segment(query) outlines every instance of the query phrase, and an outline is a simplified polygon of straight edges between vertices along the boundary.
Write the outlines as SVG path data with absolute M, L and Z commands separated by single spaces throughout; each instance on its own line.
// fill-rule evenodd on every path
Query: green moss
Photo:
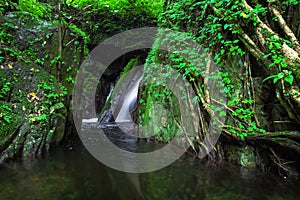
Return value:
M 1 147 L 5 142 L 9 140 L 9 139 L 16 130 L 19 125 L 22 121 L 22 117 L 18 115 L 18 114 L 14 112 L 13 106 L 6 102 L 0 101 L 0 144 L 0 150 L 1 148 Z
M 105 111 L 110 107 L 111 103 L 112 95 L 110 95 L 108 99 L 102 109 L 99 115 L 99 119 L 100 119 Z
M 228 145 L 226 148 L 226 157 L 227 157 L 229 162 L 243 166 L 251 167 L 255 167 L 256 165 L 254 151 L 254 149 L 248 146 L 243 147 Z
M 122 71 L 120 75 L 120 78 L 113 91 L 111 96 L 112 96 L 113 99 L 114 97 L 119 90 L 122 85 L 122 82 L 123 84 L 125 78 L 129 76 L 130 76 L 131 73 L 133 73 L 133 70 L 130 74 L 128 73 L 132 68 L 137 66 L 139 60 L 138 56 L 137 58 L 134 58 L 129 61 L 129 62 Z
M 61 140 L 64 129 L 60 126 L 64 126 L 65 122 L 65 118 L 67 111 L 64 104 L 64 98 L 67 93 L 64 87 L 59 82 L 55 81 L 54 77 L 40 67 L 33 64 L 13 63 L 13 68 L 2 72 L 2 82 L 14 82 L 10 86 L 10 90 L 0 103 L 0 152 L 3 154 L 0 160 L 14 158 L 22 152 L 23 156 L 29 156 L 41 154 L 45 150 L 49 150 L 50 143 L 54 143 Z M 46 137 L 46 143 L 43 142 Z M 60 134 L 56 132 L 60 130 Z

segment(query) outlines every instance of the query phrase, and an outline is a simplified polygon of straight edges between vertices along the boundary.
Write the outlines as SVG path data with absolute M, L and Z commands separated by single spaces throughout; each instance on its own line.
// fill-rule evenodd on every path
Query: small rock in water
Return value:
M 90 119 L 82 119 L 82 122 L 85 123 L 94 123 L 98 122 L 98 118 L 92 118 Z

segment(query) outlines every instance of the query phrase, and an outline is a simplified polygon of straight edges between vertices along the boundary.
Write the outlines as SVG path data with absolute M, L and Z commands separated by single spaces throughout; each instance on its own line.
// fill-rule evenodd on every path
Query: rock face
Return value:
M 52 19 L 35 17 L 31 13 L 16 11 L 12 9 L 1 11 L 0 24 L 0 108 L 0 162 L 20 157 L 27 158 L 32 158 L 40 156 L 49 150 L 53 144 L 57 144 L 66 141 L 76 134 L 74 123 L 74 118 L 71 111 L 78 108 L 72 108 L 72 94 L 75 77 L 82 62 L 87 53 L 105 39 L 120 32 L 133 28 L 156 25 L 156 18 L 146 15 L 140 18 L 141 13 L 135 12 L 133 16 L 114 13 L 108 8 L 92 12 L 87 16 L 76 16 L 76 20 L 69 20 L 68 16 L 79 12 L 68 6 L 69 12 L 64 25 L 60 26 L 55 13 Z M 131 58 L 142 54 L 134 52 L 130 52 L 113 62 L 101 80 L 96 84 L 89 87 L 97 87 L 96 98 L 89 101 L 96 101 L 96 113 L 99 113 L 107 100 L 108 95 L 124 67 Z M 148 51 L 141 50 L 145 57 Z M 92 117 L 90 113 L 84 113 L 85 116 Z M 90 103 L 87 107 L 94 105 Z
M 62 140 L 65 129 L 66 116 L 67 110 L 63 102 L 66 91 L 62 84 L 56 82 L 53 76 L 34 64 L 19 63 L 11 63 L 7 65 L 2 65 L 1 74 L 2 84 L 12 83 L 8 92 L 2 94 L 0 100 L 1 125 L 0 132 L 0 162 L 5 160 L 19 157 L 28 158 L 34 158 L 42 155 L 49 150 L 51 144 L 57 144 Z
M 255 167 L 256 165 L 256 159 L 255 152 L 254 148 L 247 146 L 228 146 L 230 145 L 226 146 L 225 147 L 224 151 L 226 159 L 230 162 L 236 164 L 247 167 Z
M 29 16 L 23 16 L 21 17 L 14 13 L 10 13 L 0 19 L 0 20 L 11 24 L 11 29 L 5 31 L 9 32 L 12 36 L 11 40 L 4 49 L 4 59 L 2 62 L 0 72 L 0 125 L 0 161 L 18 158 L 32 158 L 39 157 L 49 151 L 50 147 L 54 144 L 59 144 L 72 129 L 72 115 L 68 113 L 70 104 L 72 87 L 76 71 L 79 67 L 80 60 L 82 53 L 80 48 L 74 48 L 74 45 L 70 45 L 64 49 L 65 56 L 63 62 L 65 65 L 61 71 L 60 77 L 61 81 L 56 80 L 56 62 L 58 37 L 54 26 L 49 24 L 45 21 L 35 19 Z M 65 39 L 68 40 L 70 36 L 67 34 Z M 14 54 L 8 54 L 12 52 L 13 50 Z

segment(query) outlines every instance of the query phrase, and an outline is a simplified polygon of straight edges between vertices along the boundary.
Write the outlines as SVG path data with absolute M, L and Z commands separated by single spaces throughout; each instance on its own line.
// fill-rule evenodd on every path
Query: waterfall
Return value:
M 112 94 L 114 87 L 114 83 L 110 83 L 110 91 L 106 99 L 106 103 L 107 102 Z
M 131 82 L 131 83 L 127 89 L 126 89 L 123 102 L 122 101 L 122 106 L 119 112 L 115 121 L 116 122 L 133 122 L 133 121 L 131 117 L 131 113 L 134 109 L 136 105 L 137 98 L 138 92 L 139 84 L 142 78 L 142 76 L 141 76 L 136 80 L 132 79 Z
M 112 111 L 110 105 L 102 114 L 101 118 L 99 120 L 99 124 L 101 124 L 109 122 L 112 117 Z M 104 104 L 110 103 L 109 100 L 113 92 L 114 88 L 114 83 L 110 83 L 110 91 L 106 99 L 106 103 Z
M 106 104 L 110 104 L 104 112 L 100 118 L 99 123 L 100 126 L 109 122 L 111 122 L 111 119 L 114 118 L 116 122 L 133 122 L 131 117 L 131 113 L 133 112 L 136 107 L 139 84 L 143 76 L 143 67 L 142 65 L 130 70 L 120 78 L 116 85 L 111 84 L 111 91 L 107 97 Z

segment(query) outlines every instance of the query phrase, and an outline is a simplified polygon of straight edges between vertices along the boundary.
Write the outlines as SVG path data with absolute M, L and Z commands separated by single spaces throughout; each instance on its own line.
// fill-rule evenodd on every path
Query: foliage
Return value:
M 18 0 L 18 5 L 17 7 L 21 12 L 26 13 L 24 12 L 28 13 L 34 17 L 41 18 L 46 18 L 46 17 L 50 19 L 52 16 L 52 9 L 50 4 L 49 6 L 49 4 L 34 0 Z
M 286 8 L 292 9 L 299 3 L 296 1 L 270 1 L 268 5 L 261 1 L 252 1 L 248 2 L 239 0 L 235 1 L 226 0 L 204 1 L 197 1 L 191 0 L 184 3 L 180 1 L 167 1 L 165 9 L 159 21 L 160 26 L 186 32 L 196 41 L 200 43 L 210 54 L 220 69 L 220 73 L 207 76 L 203 76 L 202 65 L 195 66 L 191 65 L 191 62 L 178 55 L 155 50 L 149 55 L 148 61 L 153 62 L 157 62 L 170 65 L 184 76 L 197 90 L 198 97 L 193 100 L 206 108 L 206 112 L 210 113 L 206 106 L 207 104 L 205 91 L 210 89 L 203 83 L 203 79 L 213 79 L 223 87 L 222 93 L 226 95 L 228 102 L 217 102 L 217 99 L 210 99 L 219 104 L 220 108 L 213 108 L 211 105 L 209 109 L 220 110 L 225 107 L 226 111 L 219 112 L 219 116 L 227 116 L 228 119 L 226 124 L 221 124 L 225 133 L 243 140 L 248 136 L 262 134 L 266 132 L 266 127 L 262 127 L 258 121 L 255 109 L 256 105 L 255 96 L 252 79 L 253 81 L 252 73 L 257 70 L 254 66 L 261 62 L 266 73 L 261 75 L 267 81 L 273 78 L 273 82 L 279 90 L 279 93 L 285 93 L 284 95 L 289 96 L 287 88 L 295 84 L 297 77 L 300 74 L 297 67 L 299 64 L 299 57 L 288 56 L 288 50 L 293 55 L 297 50 L 297 42 L 291 37 L 298 32 L 287 33 L 285 28 L 282 32 L 282 21 L 278 20 L 279 15 L 276 10 L 282 11 Z M 150 88 L 146 88 L 145 95 L 142 100 L 143 106 L 147 106 L 147 102 L 149 98 L 147 94 L 160 93 L 160 89 Z M 153 76 L 153 71 L 157 69 L 147 65 L 145 68 L 146 75 Z M 184 44 L 179 43 L 170 37 L 164 39 L 170 44 L 177 42 L 177 46 L 184 47 Z M 272 21 L 270 24 L 263 24 L 267 20 Z M 197 53 L 189 50 L 188 54 L 195 54 Z M 249 83 L 243 86 L 241 80 Z M 249 60 L 255 57 L 255 63 Z M 147 120 L 147 115 L 145 115 L 143 120 Z M 284 17 L 287 17 L 285 13 L 281 12 Z M 281 28 L 282 33 L 278 28 L 278 24 Z M 286 109 L 291 109 L 291 108 L 285 105 Z M 291 104 L 286 102 L 284 105 Z M 241 70 L 236 73 L 235 70 Z
M 109 8 L 109 10 L 113 13 L 120 13 L 124 15 L 127 15 L 132 13 L 133 12 L 138 12 L 142 13 L 142 11 L 144 11 L 146 16 L 147 15 L 151 15 L 154 17 L 158 17 L 162 10 L 163 2 L 162 0 L 153 0 L 149 1 L 141 0 L 134 0 L 136 1 L 130 0 L 116 0 L 96 1 L 97 2 L 90 0 L 76 0 L 72 1 L 70 0 L 66 0 L 66 4 L 75 8 L 83 8 L 90 5 L 93 5 L 94 9 L 98 9 L 100 10 L 104 8 Z
M 10 104 L 4 101 L 0 101 L 0 144 L 0 148 L 2 148 L 2 146 L 11 136 L 15 132 L 16 128 L 20 125 L 19 123 L 21 120 L 21 116 L 19 116 L 14 107 Z
M 69 0 L 51 1 L 21 0 L 14 1 L 0 0 L 0 98 L 1 105 L 0 110 L 1 133 L 14 134 L 17 127 L 16 123 L 21 123 L 24 132 L 18 135 L 20 143 L 26 140 L 24 144 L 12 144 L 8 149 L 24 153 L 39 154 L 43 151 L 32 152 L 41 148 L 49 149 L 49 145 L 53 140 L 58 141 L 64 136 L 55 134 L 64 134 L 64 121 L 67 117 L 66 108 L 70 106 L 73 86 L 78 69 L 85 56 L 89 53 L 91 46 L 116 33 L 133 28 L 153 25 L 162 9 L 163 1 L 159 0 L 146 1 L 142 0 L 134 1 L 114 1 Z M 13 142 L 1 136 L 0 148 L 2 152 L 2 143 Z M 63 133 L 55 133 L 59 130 Z M 25 132 L 30 129 L 30 133 Z

